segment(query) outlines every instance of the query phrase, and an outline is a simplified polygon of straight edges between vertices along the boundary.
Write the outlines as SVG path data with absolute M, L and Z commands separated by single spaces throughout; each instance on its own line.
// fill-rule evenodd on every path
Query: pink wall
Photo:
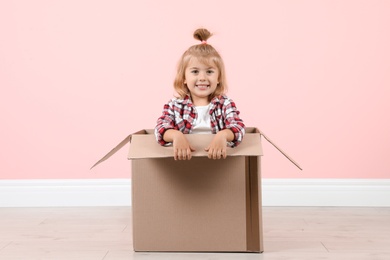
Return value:
M 217 48 L 225 59 L 230 87 L 229 96 L 235 100 L 247 125 L 259 127 L 304 167 L 304 171 L 300 172 L 269 145 L 264 143 L 263 176 L 267 178 L 390 178 L 390 36 L 390 1 L 370 0 L 363 1 L 347 0 L 245 1 L 239 6 L 233 1 L 131 1 L 127 0 L 105 1 L 75 1 L 0 1 L 0 121 L 0 143 L 1 149 L 0 179 L 83 178 L 130 178 L 130 165 L 126 159 L 126 149 L 91 172 L 88 168 L 127 134 L 142 128 L 153 128 L 162 106 L 172 95 L 172 82 L 178 58 L 187 47 L 197 43 L 191 36 L 196 27 L 205 26 L 216 34 L 208 41 Z

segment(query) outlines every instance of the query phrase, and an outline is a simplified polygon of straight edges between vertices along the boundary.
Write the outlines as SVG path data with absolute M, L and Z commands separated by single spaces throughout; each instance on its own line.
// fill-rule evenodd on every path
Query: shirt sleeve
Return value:
M 224 101 L 223 108 L 223 112 L 225 116 L 225 127 L 233 132 L 234 136 L 234 137 L 233 141 L 228 143 L 229 146 L 234 147 L 240 144 L 245 134 L 245 125 L 243 121 L 240 117 L 239 115 L 240 113 L 235 104 L 231 99 L 227 99 Z
M 163 138 L 164 133 L 169 129 L 175 129 L 175 125 L 173 105 L 173 101 L 172 100 L 165 104 L 163 108 L 162 115 L 157 119 L 157 123 L 155 127 L 155 134 L 157 142 L 161 145 L 166 145 L 170 143 L 164 141 Z

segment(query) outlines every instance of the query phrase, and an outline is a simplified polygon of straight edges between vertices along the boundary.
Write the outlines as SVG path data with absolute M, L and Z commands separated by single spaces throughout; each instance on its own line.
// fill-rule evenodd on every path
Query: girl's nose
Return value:
M 204 72 L 200 72 L 202 73 L 199 73 L 199 78 L 201 81 L 205 81 L 206 77 L 205 73 Z

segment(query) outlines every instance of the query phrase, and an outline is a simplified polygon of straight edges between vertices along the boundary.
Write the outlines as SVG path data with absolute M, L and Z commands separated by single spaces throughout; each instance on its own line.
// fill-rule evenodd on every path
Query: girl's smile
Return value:
M 211 86 L 209 85 L 203 84 L 199 84 L 194 86 L 201 90 L 206 90 Z

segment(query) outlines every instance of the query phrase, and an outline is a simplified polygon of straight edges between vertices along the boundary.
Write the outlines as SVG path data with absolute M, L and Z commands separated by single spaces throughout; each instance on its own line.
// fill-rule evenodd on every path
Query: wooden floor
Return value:
M 265 207 L 263 214 L 265 252 L 263 254 L 213 253 L 133 253 L 132 248 L 131 207 L 92 207 L 90 208 L 0 208 L 0 260 L 14 259 L 23 260 L 47 259 L 60 260 L 64 259 L 69 260 L 112 260 L 117 259 L 160 260 L 205 259 L 216 260 L 223 259 L 246 260 L 259 259 L 270 260 L 274 259 L 285 260 L 295 259 L 304 260 L 326 259 L 359 260 L 390 260 L 390 208 L 351 208 L 329 207 Z

